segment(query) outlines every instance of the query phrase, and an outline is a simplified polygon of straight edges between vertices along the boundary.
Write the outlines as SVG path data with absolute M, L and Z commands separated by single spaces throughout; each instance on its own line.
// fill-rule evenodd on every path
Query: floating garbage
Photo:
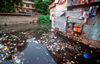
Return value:
M 29 61 L 26 62 L 29 63 Z
M 97 61 L 98 64 L 100 61 L 98 60 Z
M 87 58 L 92 58 L 90 57 L 89 56 L 87 53 L 85 53 L 83 54 L 84 58 L 89 59 Z
M 73 61 L 71 61 L 71 63 L 76 63 Z
M 97 52 L 100 52 L 100 50 L 97 50 Z
M 45 54 L 48 55 L 48 53 Z
M 4 45 L 2 44 L 0 44 L 0 49 L 4 48 Z
M 39 59 L 38 57 L 37 59 Z
M 79 46 L 79 49 L 81 49 L 81 46 Z
M 0 40 L 1 42 L 3 38 L 0 38 Z
M 94 46 L 90 45 L 88 46 L 92 48 Z
M 59 43 L 59 40 L 56 42 Z
M 67 62 L 67 64 L 71 64 L 71 62 Z
M 34 38 L 30 38 L 32 39 L 27 39 L 26 42 L 31 43 L 35 42 L 34 41 Z
M 43 59 L 46 60 L 46 58 Z
M 78 44 L 80 42 L 75 42 Z
M 38 44 L 38 41 L 33 41 L 37 44 Z
M 1 63 L 2 63 L 1 59 L 0 62 Z

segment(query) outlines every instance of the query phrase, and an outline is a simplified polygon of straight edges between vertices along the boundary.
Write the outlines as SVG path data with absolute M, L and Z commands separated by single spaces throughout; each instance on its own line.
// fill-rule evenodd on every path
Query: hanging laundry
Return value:
M 83 9 L 81 7 L 80 12 L 81 16 L 83 13 Z
M 92 10 L 92 6 L 90 6 L 89 11 L 87 18 L 88 20 L 89 18 Z
M 88 15 L 87 11 L 85 15 Z
M 90 17 L 91 15 L 92 17 L 95 9 L 95 6 L 93 6 L 91 13 Z
M 86 3 L 89 3 L 89 0 L 86 0 Z
M 78 16 L 78 19 L 81 20 L 82 20 L 82 16 Z
M 88 19 L 86 19 L 86 22 L 88 22 Z
M 95 2 L 95 0 L 92 0 L 92 2 Z
M 84 22 L 88 22 L 88 20 L 86 16 L 84 19 Z
M 96 2 L 100 1 L 100 0 L 95 0 L 95 2 Z
M 77 0 L 77 4 L 79 4 L 79 0 Z
M 78 20 L 79 18 L 81 16 L 78 16 Z
M 90 14 L 89 13 L 89 11 L 84 11 L 83 16 L 85 19 L 86 15 Z
M 96 16 L 97 14 L 97 10 L 99 7 L 99 5 L 97 5 L 94 11 L 93 15 Z
M 86 2 L 86 0 L 83 0 L 83 4 L 87 3 Z

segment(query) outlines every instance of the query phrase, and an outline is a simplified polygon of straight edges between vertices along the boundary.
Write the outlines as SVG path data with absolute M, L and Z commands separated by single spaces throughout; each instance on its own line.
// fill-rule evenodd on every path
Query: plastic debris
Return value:
M 100 52 L 100 50 L 97 50 L 97 52 Z
M 90 58 L 88 54 L 86 53 L 83 54 L 84 58 L 88 59 L 89 58 Z

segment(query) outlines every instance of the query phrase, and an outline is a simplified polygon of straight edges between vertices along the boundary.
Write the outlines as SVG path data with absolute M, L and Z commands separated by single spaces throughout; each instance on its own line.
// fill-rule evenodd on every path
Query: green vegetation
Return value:
M 43 30 L 41 29 L 47 29 L 51 28 L 51 24 L 49 23 L 45 23 L 41 22 L 43 23 L 38 23 L 39 29 Z
M 15 12 L 14 2 L 16 5 L 20 5 L 22 9 L 23 3 L 23 1 L 21 0 L 0 0 L 0 12 Z
M 39 12 L 43 15 L 45 15 L 49 14 L 49 11 L 48 6 L 49 8 L 48 4 L 49 2 L 50 4 L 51 0 L 43 0 L 45 1 L 38 0 L 34 0 L 34 6 L 38 12 Z
M 48 3 L 52 2 L 52 0 L 43 0 L 45 1 L 39 0 L 34 0 L 34 6 L 38 12 L 42 13 L 41 14 L 38 19 L 39 22 L 50 22 L 50 15 L 49 10 L 48 7 L 49 9 Z
M 49 22 L 50 21 L 49 17 L 51 16 L 49 15 L 39 15 L 38 21 L 41 22 Z

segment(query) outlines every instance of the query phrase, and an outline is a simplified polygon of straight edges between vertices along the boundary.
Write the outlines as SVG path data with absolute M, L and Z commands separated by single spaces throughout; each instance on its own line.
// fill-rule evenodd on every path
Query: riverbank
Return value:
M 19 53 L 24 52 L 25 54 L 26 55 L 22 58 L 28 58 L 25 61 L 25 63 L 30 64 L 34 64 L 32 63 L 39 64 L 43 64 L 41 63 L 48 64 L 54 64 L 52 63 L 51 63 L 53 58 L 55 60 L 57 64 L 64 64 L 68 63 L 77 64 L 95 64 L 100 63 L 100 62 L 98 62 L 100 59 L 100 54 L 99 49 L 95 49 L 83 44 L 75 39 L 71 38 L 71 36 L 69 36 L 69 38 L 62 35 L 61 34 L 63 33 L 57 32 L 52 32 L 49 25 L 51 24 L 50 23 L 46 24 L 40 24 L 36 25 L 32 24 L 34 25 L 29 24 L 28 26 L 28 24 L 23 26 L 24 25 L 20 25 L 16 26 L 14 25 L 12 26 L 2 27 L 1 32 L 7 34 L 5 33 L 9 33 L 11 36 L 14 35 L 18 36 L 19 38 L 25 38 L 26 44 L 20 48 L 19 46 L 18 49 L 21 52 Z M 84 54 L 87 54 L 88 56 L 86 59 L 84 56 Z M 27 43 L 27 39 L 29 40 Z M 27 28 L 25 27 L 26 25 L 27 27 Z M 51 57 L 52 55 L 52 57 L 51 59 L 50 55 Z M 24 36 L 21 35 L 23 34 Z M 39 61 L 42 60 L 44 61 Z M 20 27 L 20 31 L 19 29 Z M 23 39 L 19 39 L 21 40 Z M 48 52 L 49 50 L 49 54 Z M 34 60 L 36 61 L 33 61 Z M 45 62 L 47 63 L 44 63 Z
M 98 53 L 99 49 L 95 49 L 88 46 L 78 41 L 77 42 L 75 38 L 74 40 L 71 36 L 67 37 L 66 37 L 62 35 L 61 36 L 61 32 L 52 32 L 50 33 L 51 32 L 47 33 L 41 36 L 43 37 L 39 38 L 42 40 L 40 40 L 43 45 L 47 46 L 47 48 L 49 52 L 54 59 L 57 63 L 58 64 L 67 64 L 65 63 L 69 64 L 67 63 L 78 64 L 97 64 L 98 63 L 96 59 L 100 59 L 99 56 L 99 51 Z M 88 58 L 86 60 L 86 57 L 84 55 L 86 54 Z
M 8 25 L 19 24 L 23 24 L 33 22 L 37 22 L 38 18 L 40 14 L 38 13 L 32 13 L 30 14 L 26 13 L 28 14 L 22 13 L 0 13 L 0 25 L 4 25 L 6 23 Z
M 70 36 L 65 36 L 65 33 L 61 32 L 59 32 L 62 36 L 66 37 L 71 38 L 74 40 L 78 41 L 84 44 L 89 46 L 90 47 L 97 49 L 100 49 L 100 41 L 98 41 L 90 39 L 87 37 L 83 35 L 79 36 L 72 36 L 68 35 Z

